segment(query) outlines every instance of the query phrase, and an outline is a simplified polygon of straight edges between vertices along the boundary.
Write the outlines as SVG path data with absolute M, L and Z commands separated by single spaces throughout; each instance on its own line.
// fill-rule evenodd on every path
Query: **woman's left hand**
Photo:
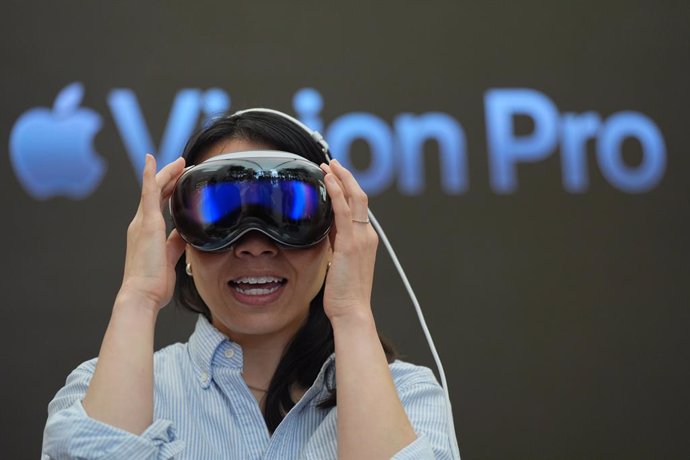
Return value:
M 369 221 L 368 214 L 368 198 L 352 174 L 336 160 L 332 160 L 329 165 L 322 164 L 321 168 L 327 173 L 325 179 L 327 191 L 330 196 L 335 216 L 335 228 L 331 230 L 330 238 L 333 250 L 333 257 L 326 281 L 324 296 L 324 311 L 331 321 L 352 315 L 371 315 L 371 300 L 376 252 L 378 244 L 378 236 Z

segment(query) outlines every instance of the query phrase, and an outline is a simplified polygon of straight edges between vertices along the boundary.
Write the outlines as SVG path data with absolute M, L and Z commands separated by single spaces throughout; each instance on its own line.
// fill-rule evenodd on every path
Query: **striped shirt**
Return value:
M 43 441 L 42 459 L 82 458 L 115 460 L 150 459 L 319 459 L 337 459 L 336 430 L 337 407 L 325 409 L 317 407 L 335 386 L 335 363 L 333 355 L 325 362 L 313 384 L 285 417 L 273 434 L 269 433 L 258 404 L 242 377 L 242 350 L 200 315 L 194 332 L 186 344 L 174 344 L 154 353 L 154 422 L 139 436 L 93 419 L 87 415 L 81 403 L 95 369 L 96 359 L 83 363 L 69 375 L 65 385 L 50 403 Z M 452 459 L 453 455 L 447 426 L 445 402 L 442 389 L 429 369 L 396 360 L 389 365 L 398 394 L 417 435 L 417 439 L 396 454 L 393 459 Z

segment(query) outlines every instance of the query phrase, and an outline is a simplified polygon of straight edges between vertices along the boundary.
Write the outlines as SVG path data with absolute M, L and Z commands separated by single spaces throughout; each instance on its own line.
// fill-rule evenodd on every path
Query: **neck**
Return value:
M 243 355 L 243 377 L 246 383 L 255 390 L 260 389 L 267 390 L 286 348 L 307 318 L 303 319 L 280 330 L 265 334 L 247 334 L 234 332 L 229 330 L 217 321 L 213 321 L 214 325 L 231 340 L 241 346 Z
M 289 340 L 279 340 L 275 339 L 266 341 L 248 340 L 241 340 L 237 342 L 241 345 L 243 352 L 243 375 L 247 383 L 253 387 L 267 389 L 283 354 Z
M 296 332 L 289 330 L 285 330 L 274 333 L 262 335 L 229 333 L 228 337 L 241 346 L 243 355 L 243 376 L 246 383 L 255 389 L 268 389 L 268 388 L 286 348 Z

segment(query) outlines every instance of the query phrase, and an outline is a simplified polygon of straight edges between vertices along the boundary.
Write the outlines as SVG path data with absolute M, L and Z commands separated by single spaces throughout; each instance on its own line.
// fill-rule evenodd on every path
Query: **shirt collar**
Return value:
M 312 386 L 306 392 L 303 397 L 304 400 L 314 406 L 319 404 L 328 399 L 335 388 L 335 355 L 333 352 L 323 364 Z M 302 405 L 302 411 L 306 406 L 307 405 Z
M 222 333 L 211 324 L 203 315 L 199 315 L 196 324 L 195 329 L 188 342 L 188 349 L 192 363 L 200 383 L 205 389 L 211 382 L 214 359 L 220 349 L 235 349 L 238 355 L 239 361 L 239 366 L 241 369 L 241 350 L 238 345 L 232 342 Z

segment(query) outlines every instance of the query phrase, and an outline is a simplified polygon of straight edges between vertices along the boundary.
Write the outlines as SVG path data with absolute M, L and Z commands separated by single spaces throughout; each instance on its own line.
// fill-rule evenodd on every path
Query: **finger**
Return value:
M 331 173 L 335 175 L 343 185 L 346 195 L 352 197 L 356 197 L 359 195 L 366 195 L 354 177 L 352 173 L 336 160 L 334 159 L 328 167 Z
M 346 191 L 344 185 L 343 185 L 341 180 L 334 174 L 329 165 L 328 165 L 324 163 L 324 164 L 321 165 L 322 170 L 327 174 L 333 174 L 341 188 L 343 188 L 343 190 L 346 195 L 346 200 L 348 199 Z
M 330 197 L 335 217 L 335 224 L 338 233 L 344 232 L 349 233 L 352 229 L 353 224 L 351 211 L 345 197 L 343 187 L 342 189 L 335 175 L 331 173 L 326 175 L 325 180 L 328 193 Z
M 186 246 L 186 242 L 182 238 L 176 229 L 173 229 L 167 239 L 166 246 L 166 251 L 167 259 L 169 264 L 174 267 L 184 251 Z
M 350 171 L 345 168 L 336 160 L 331 160 L 330 170 L 340 179 L 344 191 L 354 219 L 365 222 L 368 218 L 368 198 L 365 192 L 360 186 Z
M 142 214 L 145 216 L 154 213 L 160 213 L 160 189 L 156 181 L 155 175 L 156 167 L 156 160 L 152 155 L 146 154 L 142 185 L 141 206 Z
M 161 190 L 161 195 L 162 199 L 166 198 L 171 194 L 175 184 L 180 175 L 183 173 L 185 165 L 185 160 L 181 157 L 166 165 L 156 176 L 156 180 Z

